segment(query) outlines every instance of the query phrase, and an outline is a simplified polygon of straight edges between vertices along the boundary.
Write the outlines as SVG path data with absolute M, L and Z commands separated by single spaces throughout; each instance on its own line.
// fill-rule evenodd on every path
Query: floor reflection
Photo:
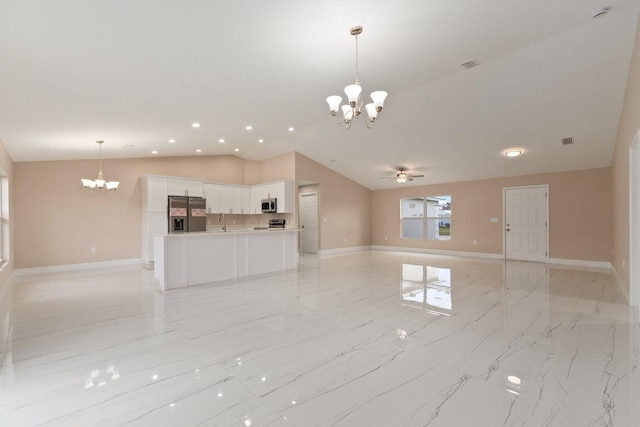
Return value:
M 451 284 L 451 270 L 447 268 L 442 268 L 423 265 L 403 264 L 402 269 L 401 298 L 404 305 L 425 310 L 434 314 L 449 316 L 452 309 Z

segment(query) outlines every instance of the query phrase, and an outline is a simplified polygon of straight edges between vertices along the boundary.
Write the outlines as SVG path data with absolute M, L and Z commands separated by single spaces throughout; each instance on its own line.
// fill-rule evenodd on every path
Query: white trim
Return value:
M 549 233 L 550 225 L 550 214 L 549 205 L 550 195 L 549 184 L 537 184 L 539 185 L 534 185 L 510 187 L 503 187 L 503 222 L 503 227 L 502 231 L 503 235 L 502 241 L 503 245 L 503 259 L 507 261 L 506 248 L 506 191 L 509 190 L 544 187 L 546 192 L 545 203 L 546 207 L 546 238 L 545 259 L 547 263 L 549 262 L 550 250 L 550 237 Z
M 366 251 L 369 251 L 373 248 L 369 245 L 365 246 L 358 246 L 342 248 L 323 250 L 318 250 L 318 255 L 324 256 L 337 255 L 351 253 Z M 312 255 L 314 254 L 309 254 Z
M 553 258 L 549 258 L 548 263 L 556 265 L 579 266 L 588 267 L 599 268 L 612 270 L 612 265 L 610 262 L 598 261 L 583 260 L 569 259 Z
M 53 266 L 18 269 L 14 270 L 15 277 L 18 277 L 52 273 L 86 270 L 100 268 L 106 268 L 130 266 L 137 266 L 142 267 L 142 260 L 138 258 L 127 259 L 96 262 L 75 264 L 59 265 Z
M 630 145 L 629 150 L 629 256 L 628 263 L 629 279 L 628 288 L 625 284 L 625 293 L 630 305 L 635 306 L 640 306 L 640 199 L 640 155 L 639 146 L 640 132 L 639 130 Z
M 621 292 L 625 297 L 628 303 L 630 302 L 630 297 L 629 293 L 625 284 L 625 281 L 623 277 L 619 275 L 615 267 L 612 267 L 611 269 L 615 279 L 618 287 Z
M 390 246 L 373 245 L 371 249 L 375 251 L 382 251 L 403 252 L 416 253 L 440 255 L 444 255 L 490 259 L 504 260 L 504 254 L 473 252 L 468 252 L 447 250 L 443 250 L 419 248 L 396 247 Z

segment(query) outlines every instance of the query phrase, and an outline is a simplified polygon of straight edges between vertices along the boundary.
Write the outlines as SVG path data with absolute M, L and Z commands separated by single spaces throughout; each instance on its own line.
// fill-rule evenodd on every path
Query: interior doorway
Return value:
M 317 193 L 304 193 L 299 195 L 299 221 L 301 229 L 300 236 L 301 236 L 300 247 L 300 251 L 303 253 L 307 253 L 318 254 L 318 197 Z
M 640 306 L 640 204 L 640 155 L 639 146 L 640 130 L 636 136 L 630 147 L 629 156 L 630 160 L 629 169 L 629 199 L 630 209 L 629 213 L 630 217 L 629 266 L 629 299 L 630 305 L 636 306 Z
M 505 258 L 509 260 L 548 262 L 548 185 L 535 186 L 517 187 L 504 188 L 504 216 L 505 220 L 504 241 L 504 248 Z

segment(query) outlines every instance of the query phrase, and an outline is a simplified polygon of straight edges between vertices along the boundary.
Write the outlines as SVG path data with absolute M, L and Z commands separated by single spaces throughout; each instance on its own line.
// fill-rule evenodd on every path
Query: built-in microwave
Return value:
M 264 213 L 273 213 L 277 212 L 277 199 L 275 198 L 267 198 L 269 199 L 264 199 L 261 201 L 262 211 Z

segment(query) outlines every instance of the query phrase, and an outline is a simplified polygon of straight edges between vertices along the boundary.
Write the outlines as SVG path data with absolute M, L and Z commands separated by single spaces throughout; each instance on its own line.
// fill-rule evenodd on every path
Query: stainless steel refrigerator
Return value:
M 169 196 L 168 201 L 168 216 L 169 220 L 168 229 L 169 233 L 196 232 L 202 232 L 206 231 L 206 202 L 205 198 L 195 197 Z

